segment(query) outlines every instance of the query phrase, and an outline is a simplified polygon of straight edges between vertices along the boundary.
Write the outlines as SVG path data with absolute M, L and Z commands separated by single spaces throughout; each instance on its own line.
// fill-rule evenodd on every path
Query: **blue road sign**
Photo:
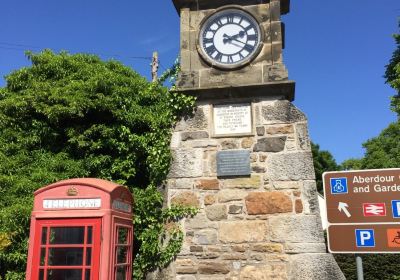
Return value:
M 375 247 L 375 243 L 374 230 L 372 229 L 357 229 L 355 230 L 356 240 L 356 246 L 359 247 Z
M 400 200 L 392 200 L 392 209 L 393 217 L 396 218 L 400 218 Z
M 348 193 L 347 178 L 331 178 L 330 181 L 331 190 L 331 194 L 346 194 Z

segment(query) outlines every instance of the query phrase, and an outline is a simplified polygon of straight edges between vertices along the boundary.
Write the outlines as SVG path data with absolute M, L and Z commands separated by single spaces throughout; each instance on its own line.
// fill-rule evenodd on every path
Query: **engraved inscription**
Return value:
M 251 113 L 251 104 L 230 104 L 228 105 L 214 105 L 213 115 L 214 123 L 214 132 L 215 136 L 222 135 L 247 134 L 251 134 L 252 130 Z
M 250 151 L 242 150 L 234 150 L 230 151 L 223 151 L 217 152 L 217 176 L 221 177 L 226 176 L 239 176 L 250 175 L 251 172 L 250 167 Z

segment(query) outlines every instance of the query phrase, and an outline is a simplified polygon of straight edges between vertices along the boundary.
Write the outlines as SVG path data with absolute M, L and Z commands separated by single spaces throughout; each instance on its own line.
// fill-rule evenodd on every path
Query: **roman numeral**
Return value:
M 244 59 L 245 57 L 241 54 L 243 53 L 239 53 L 240 60 Z
M 219 19 L 214 22 L 220 27 L 223 25 L 220 19 Z
M 257 36 L 254 34 L 250 35 L 248 35 L 247 38 L 248 41 L 256 41 L 257 40 Z
M 215 57 L 215 60 L 220 61 L 222 60 L 222 55 L 223 57 L 222 53 L 219 53 L 219 51 Z
M 244 28 L 246 32 L 254 28 L 253 27 L 252 25 L 249 25 L 245 28 Z
M 227 57 L 228 63 L 233 63 L 233 57 L 228 55 Z
M 249 53 L 253 51 L 254 50 L 254 46 L 247 44 L 244 46 L 244 50 L 248 51 Z
M 234 19 L 234 15 L 228 15 L 227 18 L 227 22 L 229 23 L 233 23 Z
M 211 56 L 216 50 L 215 46 L 213 45 L 210 46 L 205 49 L 207 53 Z
M 213 43 L 213 38 L 204 38 L 203 41 L 204 45 L 205 44 Z

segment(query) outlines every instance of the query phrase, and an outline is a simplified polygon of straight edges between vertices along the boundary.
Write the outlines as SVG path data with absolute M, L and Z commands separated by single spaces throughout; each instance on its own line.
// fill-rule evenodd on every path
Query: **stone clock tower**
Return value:
M 172 0 L 181 18 L 181 72 L 177 82 L 177 91 L 198 97 L 194 115 L 183 119 L 176 125 L 171 142 L 173 161 L 166 186 L 167 201 L 169 205 L 175 204 L 198 207 L 198 215 L 180 222 L 185 235 L 183 249 L 169 267 L 158 275 L 156 279 L 202 280 L 279 279 L 345 279 L 331 255 L 327 254 L 319 213 L 312 157 L 305 115 L 293 105 L 295 83 L 290 81 L 282 57 L 285 29 L 280 16 L 289 12 L 289 0 Z

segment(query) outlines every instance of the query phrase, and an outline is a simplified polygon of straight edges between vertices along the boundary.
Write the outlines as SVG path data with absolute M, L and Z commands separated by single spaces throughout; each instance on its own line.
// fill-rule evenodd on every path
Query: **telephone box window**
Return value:
M 130 269 L 130 258 L 132 247 L 131 231 L 131 227 L 129 227 L 118 225 L 116 228 L 116 232 L 115 257 L 116 261 L 115 278 L 117 280 L 127 280 L 127 276 L 129 275 Z

